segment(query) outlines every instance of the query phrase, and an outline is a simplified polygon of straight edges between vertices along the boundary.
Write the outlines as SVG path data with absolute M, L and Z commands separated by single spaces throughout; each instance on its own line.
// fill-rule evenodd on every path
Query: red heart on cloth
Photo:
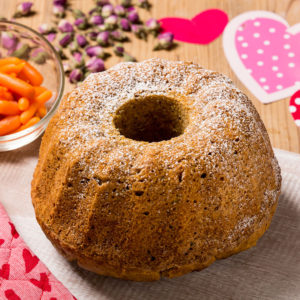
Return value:
M 0 246 L 3 244 L 5 240 L 4 239 L 0 239 Z
M 30 279 L 30 282 L 41 289 L 43 290 L 41 291 L 46 291 L 50 292 L 51 290 L 51 285 L 49 283 L 49 279 L 46 273 L 40 273 L 40 280 L 32 279 Z
M 13 237 L 13 238 L 17 239 L 19 236 L 19 235 L 15 228 L 14 224 L 13 224 L 10 222 L 8 222 L 11 227 L 11 233 Z
M 5 295 L 8 300 L 21 300 L 21 298 L 11 289 L 5 291 Z
M 3 264 L 1 269 L 0 270 L 0 277 L 5 278 L 3 279 L 8 279 L 9 277 L 10 269 L 10 265 L 6 263 L 7 264 Z
M 39 258 L 36 256 L 31 254 L 29 250 L 25 248 L 24 247 L 23 253 L 22 253 L 25 264 L 25 273 L 29 273 L 38 263 L 39 262 Z
M 295 93 L 294 93 L 290 99 L 289 109 L 293 118 L 295 121 L 296 125 L 300 127 L 300 90 L 299 90 Z
M 227 14 L 223 11 L 218 9 L 209 9 L 200 13 L 190 20 L 188 19 L 173 17 L 169 17 L 160 19 L 161 25 L 163 32 L 172 32 L 174 35 L 174 39 L 180 41 L 197 44 L 207 44 L 211 42 L 221 35 L 224 29 L 228 22 L 228 18 Z

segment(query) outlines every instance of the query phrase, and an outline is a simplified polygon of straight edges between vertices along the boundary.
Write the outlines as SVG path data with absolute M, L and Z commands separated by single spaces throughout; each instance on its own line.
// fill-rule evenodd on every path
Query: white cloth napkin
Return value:
M 282 192 L 277 210 L 269 229 L 255 247 L 226 259 L 217 262 L 201 272 L 196 272 L 174 279 L 165 279 L 150 283 L 140 283 L 120 280 L 96 275 L 66 261 L 55 249 L 42 232 L 35 219 L 30 194 L 30 185 L 33 171 L 37 161 L 40 139 L 32 144 L 21 149 L 0 154 L 0 199 L 20 234 L 31 249 L 47 266 L 50 270 L 79 300 L 100 299 L 109 299 L 120 300 L 133 299 L 154 300 L 181 299 L 185 300 L 198 299 L 300 299 L 300 155 L 281 150 L 274 149 L 281 167 L 283 179 Z

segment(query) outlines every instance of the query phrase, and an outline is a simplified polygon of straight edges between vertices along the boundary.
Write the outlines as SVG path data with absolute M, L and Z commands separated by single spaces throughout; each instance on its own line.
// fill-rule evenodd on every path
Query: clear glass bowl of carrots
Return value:
M 63 95 L 64 83 L 64 74 L 62 65 L 59 57 L 52 45 L 42 36 L 30 28 L 21 24 L 1 20 L 0 25 L 0 135 L 0 152 L 16 149 L 30 143 L 39 137 L 44 131 L 53 115 L 58 107 Z

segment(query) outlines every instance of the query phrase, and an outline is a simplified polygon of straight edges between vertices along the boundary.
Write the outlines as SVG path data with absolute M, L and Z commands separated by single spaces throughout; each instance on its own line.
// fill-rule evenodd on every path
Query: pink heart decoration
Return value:
M 221 35 L 224 29 L 228 22 L 228 18 L 227 14 L 223 11 L 218 9 L 210 9 L 204 11 L 200 13 L 190 20 L 182 18 L 170 17 L 160 19 L 161 25 L 164 32 L 173 32 L 175 40 L 189 43 L 200 44 L 207 44 L 211 42 Z
M 232 68 L 238 77 L 253 94 L 263 103 L 267 103 L 281 99 L 292 95 L 300 87 L 300 23 L 291 27 L 288 24 L 283 18 L 273 13 L 265 11 L 252 11 L 240 15 L 236 17 L 229 23 L 224 32 L 223 39 L 223 45 L 226 56 Z
M 293 118 L 295 121 L 296 125 L 300 127 L 300 90 L 299 90 L 294 94 L 293 95 L 290 100 L 289 109 Z
M 24 260 L 25 266 L 25 273 L 29 273 L 37 265 L 39 261 L 39 258 L 36 256 L 31 254 L 31 253 L 28 249 L 24 248 L 23 251 L 22 255 Z

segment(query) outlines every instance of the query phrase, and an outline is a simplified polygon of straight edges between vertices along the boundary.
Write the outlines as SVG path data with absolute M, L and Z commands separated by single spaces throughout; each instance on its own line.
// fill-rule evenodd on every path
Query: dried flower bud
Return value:
M 88 27 L 88 23 L 86 19 L 87 18 L 79 18 L 74 21 L 74 25 L 79 29 L 83 30 L 87 28 Z
M 73 40 L 68 46 L 68 48 L 72 54 L 73 53 L 79 51 L 79 46 L 76 40 Z
M 9 32 L 3 31 L 1 34 L 2 47 L 9 50 L 15 50 L 16 47 L 18 42 L 18 38 L 13 34 Z
M 118 56 L 123 56 L 124 52 L 125 52 L 124 48 L 122 44 L 116 44 L 114 47 L 114 53 Z
M 68 62 L 64 62 L 62 63 L 64 71 L 66 74 L 70 72 L 71 72 L 72 68 L 71 69 L 71 64 Z
M 59 22 L 58 27 L 58 29 L 62 32 L 64 33 L 69 32 L 73 32 L 74 30 L 74 29 L 71 23 L 65 19 L 63 19 Z
M 132 23 L 131 28 L 132 32 L 134 33 L 136 37 L 141 38 L 139 39 L 147 40 L 147 33 L 144 27 L 145 26 L 133 24 Z
M 94 15 L 90 17 L 89 22 L 90 24 L 95 25 L 102 25 L 104 22 L 103 17 L 99 15 Z
M 170 49 L 174 44 L 173 42 L 174 38 L 174 34 L 170 32 L 164 32 L 166 33 L 159 34 L 157 40 L 158 38 L 158 43 L 154 48 L 154 50 Z
M 65 15 L 65 10 L 64 6 L 60 5 L 54 5 L 52 11 L 55 16 L 59 18 L 63 18 Z
M 98 7 L 95 7 L 89 11 L 89 15 L 91 16 L 94 15 L 100 15 L 102 10 L 102 7 L 100 6 L 96 6 Z
M 72 12 L 72 14 L 75 19 L 80 18 L 85 18 L 85 15 L 81 10 L 77 9 L 73 9 Z
M 127 40 L 128 38 L 123 32 L 116 30 L 114 32 L 113 30 L 110 34 L 110 36 L 111 36 L 113 40 L 123 42 Z
M 113 6 L 111 4 L 107 4 L 108 5 L 104 5 L 102 8 L 102 13 L 101 11 L 102 17 L 106 18 L 110 16 L 110 14 L 111 16 L 114 10 Z
M 127 17 L 130 22 L 133 23 L 138 23 L 139 21 L 139 16 L 137 12 L 136 11 L 133 11 L 129 12 Z
M 92 40 L 96 40 L 97 38 L 98 33 L 94 31 L 89 31 L 87 34 L 88 38 L 90 38 Z
M 138 1 L 137 5 L 141 8 L 143 8 L 147 10 L 149 10 L 151 7 L 151 5 L 148 0 L 138 0 Z
M 108 31 L 102 31 L 104 32 L 100 32 L 97 36 L 97 40 L 96 38 L 98 44 L 101 46 L 108 46 L 109 42 L 109 37 L 110 35 Z
M 104 61 L 101 59 L 94 56 L 86 63 L 86 68 L 89 72 L 93 73 L 97 72 L 101 72 L 105 70 Z
M 16 11 L 13 17 L 16 18 L 20 17 L 27 16 L 31 13 L 32 13 L 31 9 L 33 4 L 32 2 L 24 2 L 17 5 L 17 7 Z
M 148 20 L 147 20 L 145 24 L 146 25 L 146 29 L 150 32 L 154 33 L 156 35 L 158 34 L 161 28 L 161 25 L 160 24 L 156 19 L 152 18 Z
M 126 15 L 126 11 L 125 7 L 121 5 L 118 5 L 114 7 L 114 13 L 119 16 L 124 16 Z
M 79 69 L 74 69 L 74 71 L 73 69 L 69 75 L 69 79 L 70 83 L 74 83 L 74 84 L 79 82 L 82 81 L 83 77 L 83 72 Z
M 62 48 L 61 48 L 57 46 L 55 46 L 55 49 L 57 53 L 62 60 L 65 59 L 67 59 L 67 57 L 63 51 Z
M 23 59 L 28 59 L 28 56 L 31 49 L 29 45 L 27 44 L 18 43 L 18 44 L 15 51 L 10 55 L 16 57 Z
M 123 56 L 124 61 L 127 62 L 136 62 L 136 59 L 132 56 L 127 53 L 124 53 Z
M 85 51 L 86 51 L 86 53 L 89 57 L 93 57 L 95 56 L 100 58 L 104 58 L 105 56 L 105 54 L 102 47 L 100 46 L 91 46 L 87 47 Z
M 82 47 L 86 46 L 87 44 L 87 40 L 84 35 L 78 34 L 76 36 L 76 40 L 79 46 Z
M 119 26 L 120 26 L 122 30 L 127 31 L 128 31 L 132 28 L 131 27 L 130 23 L 127 19 L 123 18 L 119 21 Z
M 97 6 L 100 7 L 102 7 L 111 3 L 110 2 L 109 0 L 97 0 L 95 1 Z
M 53 42 L 56 38 L 56 33 L 50 33 L 47 35 L 47 39 L 49 42 Z
M 30 57 L 32 61 L 38 64 L 43 64 L 45 63 L 47 58 L 48 58 L 48 53 L 42 48 L 37 48 L 30 52 Z
M 59 39 L 59 42 L 60 46 L 65 47 L 73 40 L 73 35 L 70 33 L 65 33 L 61 34 L 61 35 Z
M 54 0 L 53 3 L 54 5 L 58 5 L 65 6 L 67 5 L 67 0 Z
M 52 26 L 48 24 L 41 24 L 38 28 L 39 32 L 42 34 L 47 34 L 56 32 L 55 28 Z
M 132 5 L 132 1 L 130 0 L 122 0 L 121 3 L 122 6 L 126 7 L 126 8 L 131 6 Z
M 73 64 L 75 68 L 84 66 L 84 62 L 85 64 L 83 56 L 80 52 L 76 51 L 78 52 L 73 52 L 72 54 L 73 60 Z
M 118 19 L 116 15 L 113 15 L 109 16 L 109 17 L 105 19 L 104 24 L 106 29 L 108 30 L 112 30 L 117 27 Z

